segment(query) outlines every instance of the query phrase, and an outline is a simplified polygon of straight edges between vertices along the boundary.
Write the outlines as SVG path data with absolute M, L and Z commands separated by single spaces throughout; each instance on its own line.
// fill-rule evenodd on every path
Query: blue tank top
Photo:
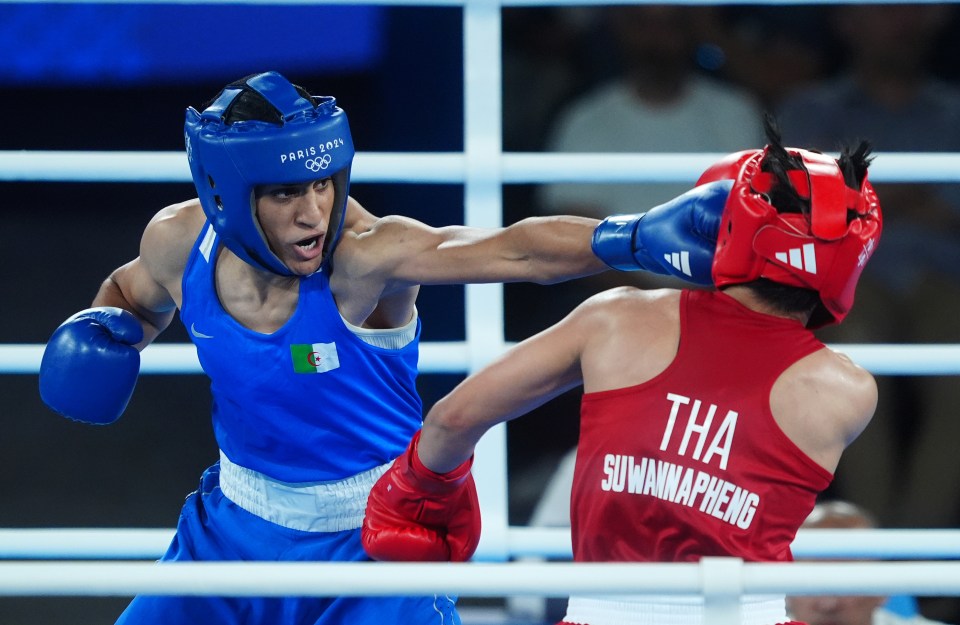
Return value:
M 219 446 L 231 461 L 285 482 L 341 480 L 399 457 L 422 422 L 422 405 L 416 386 L 420 323 L 418 319 L 415 339 L 401 349 L 386 349 L 366 344 L 347 328 L 333 300 L 326 271 L 300 279 L 299 302 L 291 318 L 273 334 L 258 333 L 241 325 L 223 309 L 216 294 L 214 269 L 219 241 L 208 223 L 191 251 L 182 280 L 182 302 L 180 317 L 196 347 L 202 368 L 211 380 L 213 428 Z

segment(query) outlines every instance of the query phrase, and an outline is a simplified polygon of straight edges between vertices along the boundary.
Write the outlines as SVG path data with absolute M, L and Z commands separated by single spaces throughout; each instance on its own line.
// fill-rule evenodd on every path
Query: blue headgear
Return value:
M 346 113 L 336 106 L 334 97 L 304 98 L 290 82 L 276 72 L 265 72 L 230 85 L 201 114 L 191 107 L 186 110 L 185 134 L 186 150 L 193 179 L 205 214 L 229 250 L 247 262 L 281 275 L 294 275 L 269 247 L 255 213 L 255 186 L 267 184 L 297 184 L 330 177 L 334 184 L 334 203 L 324 244 L 323 263 L 328 262 L 342 230 L 354 149 Z M 230 106 L 244 92 L 256 92 L 278 111 L 279 117 L 277 123 L 257 120 L 224 121 Z

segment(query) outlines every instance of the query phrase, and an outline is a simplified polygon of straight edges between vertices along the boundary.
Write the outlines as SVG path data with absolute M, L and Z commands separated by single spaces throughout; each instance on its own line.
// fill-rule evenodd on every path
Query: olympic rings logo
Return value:
M 312 172 L 318 172 L 327 169 L 333 159 L 329 154 L 325 154 L 319 157 L 308 159 L 304 162 L 304 166 Z

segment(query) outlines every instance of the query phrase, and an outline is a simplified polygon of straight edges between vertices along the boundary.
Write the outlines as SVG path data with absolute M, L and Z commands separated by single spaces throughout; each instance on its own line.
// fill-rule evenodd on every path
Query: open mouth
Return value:
M 316 236 L 307 238 L 300 241 L 296 244 L 301 250 L 306 251 L 310 251 L 316 248 L 319 244 L 320 236 Z

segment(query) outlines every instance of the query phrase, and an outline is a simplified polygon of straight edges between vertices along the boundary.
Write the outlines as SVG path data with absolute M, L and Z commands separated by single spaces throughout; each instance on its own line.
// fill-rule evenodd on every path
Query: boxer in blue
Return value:
M 346 115 L 331 98 L 313 96 L 272 71 L 231 83 L 201 112 L 189 107 L 185 125 L 186 150 L 199 198 L 164 208 L 146 226 L 138 257 L 115 270 L 103 283 L 90 308 L 73 315 L 52 334 L 41 363 L 40 394 L 47 406 L 69 418 L 93 424 L 109 424 L 121 416 L 134 390 L 139 370 L 139 353 L 169 325 L 178 309 L 211 382 L 213 427 L 221 455 L 185 503 L 165 561 L 366 561 L 359 533 L 369 490 L 422 425 L 422 407 L 415 385 L 420 323 L 415 305 L 419 285 L 504 281 L 556 282 L 613 268 L 650 270 L 708 282 L 720 215 L 729 187 L 699 188 L 649 212 L 604 222 L 574 217 L 529 218 L 503 229 L 435 228 L 402 216 L 374 217 L 348 194 L 354 148 Z M 416 597 L 243 598 L 138 596 L 120 618 L 120 623 L 286 624 L 459 623 L 452 597 L 429 595 Z M 467 501 L 460 514 L 466 535 L 480 522 L 475 502 Z

